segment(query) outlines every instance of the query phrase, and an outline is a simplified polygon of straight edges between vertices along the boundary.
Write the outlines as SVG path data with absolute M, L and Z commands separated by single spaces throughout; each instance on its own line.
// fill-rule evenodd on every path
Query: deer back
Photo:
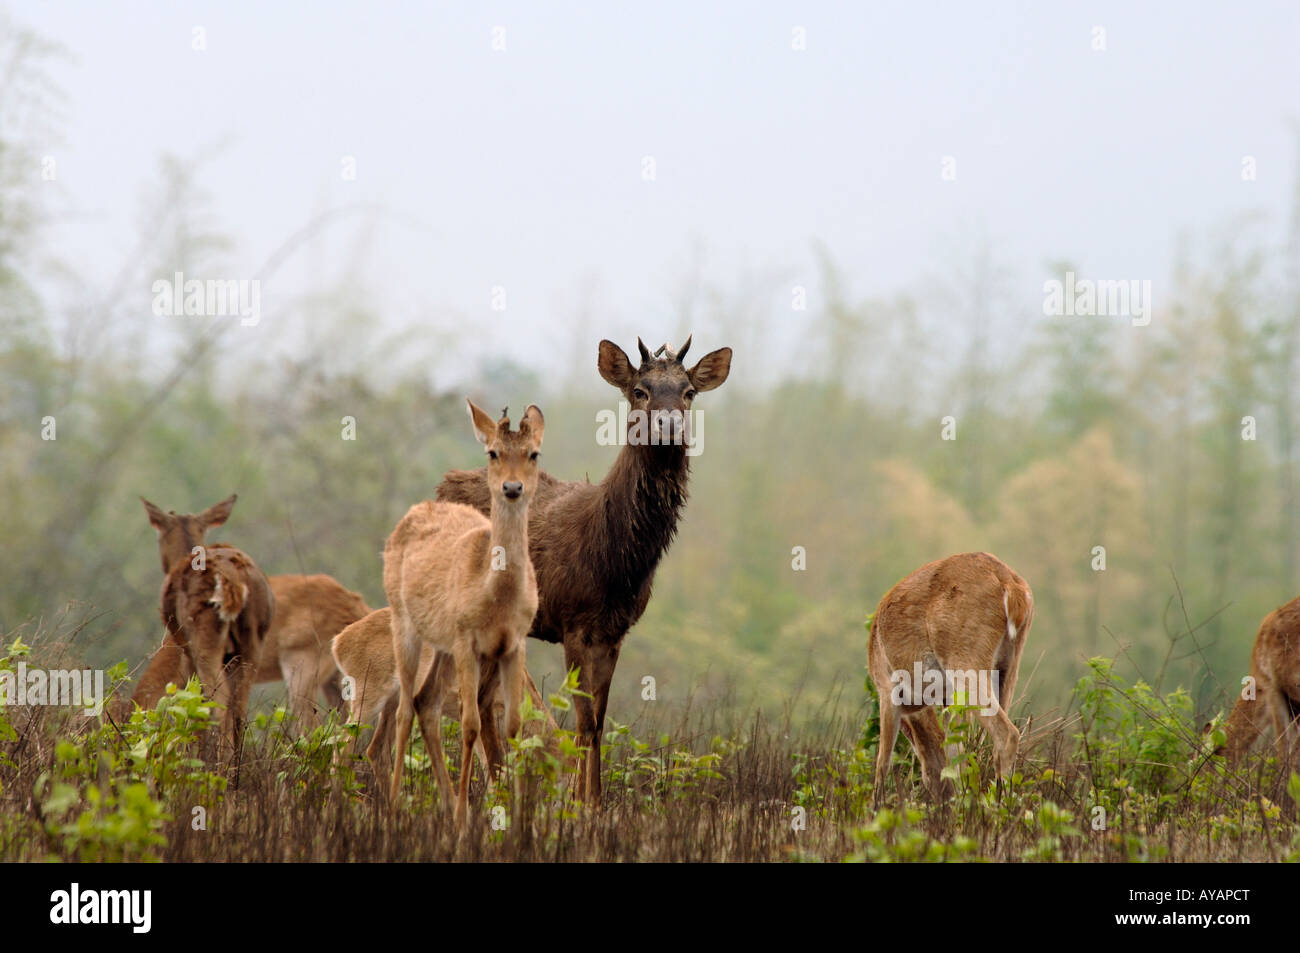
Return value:
M 204 569 L 195 569 L 190 562 L 181 562 L 170 571 L 163 583 L 160 608 L 165 628 L 197 668 L 199 658 L 218 659 L 234 652 L 255 663 L 266 633 L 273 621 L 274 597 L 267 579 L 249 556 L 232 546 L 214 543 L 206 548 Z

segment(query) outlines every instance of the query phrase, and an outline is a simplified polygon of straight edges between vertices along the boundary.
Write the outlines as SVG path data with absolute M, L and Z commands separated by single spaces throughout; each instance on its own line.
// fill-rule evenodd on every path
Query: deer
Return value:
M 630 404 L 625 440 L 610 470 L 600 483 L 560 481 L 544 471 L 539 474 L 537 496 L 529 512 L 530 553 L 537 575 L 540 603 L 529 637 L 563 645 L 566 668 L 578 670 L 581 694 L 574 697 L 578 743 L 584 750 L 576 794 L 594 808 L 601 806 L 601 744 L 612 679 L 625 636 L 647 608 L 656 568 L 672 543 L 687 499 L 689 415 L 697 394 L 718 388 L 729 376 L 732 352 L 728 346 L 707 353 L 691 368 L 684 364 L 692 336 L 676 352 L 666 344 L 652 354 L 638 337 L 639 365 L 634 365 L 617 343 L 603 339 L 598 346 L 597 371 Z M 438 501 L 464 503 L 486 514 L 489 510 L 488 484 L 481 469 L 448 471 L 437 490 Z M 496 739 L 485 733 L 485 747 L 496 764 L 501 751 Z
M 345 627 L 333 640 L 332 654 L 339 672 L 350 681 L 349 722 L 374 726 L 374 732 L 365 753 L 377 780 L 391 778 L 390 755 L 399 696 L 396 661 L 393 650 L 392 610 L 386 606 Z M 439 654 L 439 692 L 446 697 L 440 716 L 459 720 L 460 704 L 454 687 L 455 671 L 450 656 Z M 525 724 L 522 729 L 524 735 L 541 734 L 550 748 L 559 728 L 525 667 L 524 685 L 535 709 L 546 714 L 544 727 Z M 423 685 L 433 664 L 433 649 L 426 644 L 421 651 L 415 684 Z M 500 720 L 504 707 L 499 691 L 494 696 L 491 716 L 494 722 Z M 480 737 L 475 751 L 485 771 L 491 768 Z
M 224 709 L 218 740 L 218 754 L 237 754 L 242 739 L 248 695 L 275 609 L 274 597 L 265 576 L 247 553 L 225 543 L 202 544 L 207 530 L 226 523 L 237 497 L 233 495 L 198 514 L 167 513 L 141 497 L 151 525 L 157 530 L 160 559 L 165 577 L 160 594 L 160 613 L 166 629 L 200 679 L 205 694 Z
M 363 598 L 326 574 L 287 574 L 267 577 L 276 607 L 271 626 L 267 633 L 253 682 L 261 684 L 283 680 L 288 688 L 288 705 L 296 732 L 307 733 L 317 724 L 317 693 L 323 694 L 328 708 L 342 709 L 339 675 L 330 650 L 334 636 L 349 624 L 371 612 Z M 168 631 L 140 678 L 130 699 L 117 701 L 112 716 L 119 721 L 128 717 L 133 705 L 150 710 L 165 693 L 168 682 L 183 686 L 194 670 L 182 648 Z M 203 545 L 201 533 L 193 544 Z
M 1008 715 L 1025 641 L 1032 621 L 1034 597 L 1024 579 L 989 552 L 957 554 L 922 566 L 895 585 L 880 601 L 871 624 L 868 645 L 869 672 L 878 697 L 880 730 L 872 803 L 880 804 L 900 726 L 920 759 L 923 782 L 930 796 L 937 801 L 951 795 L 952 785 L 943 778 L 945 736 L 936 709 L 955 700 L 963 682 L 969 703 L 979 705 L 978 718 L 993 742 L 997 774 L 1003 778 L 1012 772 L 1021 735 Z
M 513 432 L 506 411 L 497 422 L 467 398 L 474 434 L 487 453 L 486 481 L 490 496 L 489 517 L 464 504 L 428 501 L 414 505 L 397 525 L 385 544 L 383 578 L 392 614 L 392 638 L 399 683 L 399 699 L 396 717 L 397 746 L 389 800 L 394 807 L 398 801 L 405 752 L 416 713 L 444 795 L 450 796 L 451 787 L 440 740 L 441 680 L 427 676 L 417 692 L 416 678 L 424 645 L 434 650 L 430 675 L 436 672 L 440 653 L 454 658 L 461 712 L 462 760 L 455 812 L 456 828 L 464 828 L 467 815 L 471 756 L 483 725 L 494 720 L 480 717 L 480 686 L 486 665 L 493 663 L 484 697 L 491 698 L 495 678 L 505 699 L 505 732 L 510 738 L 519 735 L 527 635 L 538 607 L 537 579 L 529 555 L 528 509 L 537 488 L 544 419 L 537 405 L 529 405 Z
M 1270 724 L 1275 734 L 1275 745 L 1282 759 L 1294 757 L 1300 752 L 1300 597 L 1267 614 L 1260 626 L 1253 648 L 1250 666 L 1254 692 L 1238 698 L 1225 725 L 1227 740 L 1225 748 L 1229 764 L 1237 765 Z

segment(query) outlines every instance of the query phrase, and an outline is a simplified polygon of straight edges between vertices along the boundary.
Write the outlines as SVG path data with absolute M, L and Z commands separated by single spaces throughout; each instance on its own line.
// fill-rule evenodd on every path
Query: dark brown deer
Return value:
M 1251 697 L 1238 698 L 1225 726 L 1227 738 L 1226 752 L 1230 764 L 1238 764 L 1266 728 L 1272 726 L 1275 733 L 1275 745 L 1281 757 L 1300 758 L 1300 597 L 1268 614 L 1261 624 L 1252 653 L 1251 672 L 1254 682 Z
M 646 609 L 656 568 L 673 539 L 686 498 L 689 469 L 684 421 L 697 394 L 719 387 L 729 375 L 732 351 L 726 347 L 713 351 L 689 369 L 682 363 L 691 344 L 690 337 L 677 353 L 666 346 L 654 358 L 639 338 L 640 365 L 635 367 L 619 347 L 606 339 L 599 344 L 598 369 L 603 379 L 617 389 L 630 404 L 627 439 L 605 479 L 598 484 L 559 481 L 542 471 L 529 515 L 529 552 L 537 577 L 540 605 L 529 636 L 564 646 L 566 667 L 580 669 L 579 687 L 592 698 L 575 697 L 578 743 L 587 749 L 579 789 L 591 805 L 599 807 L 601 792 L 600 746 L 611 682 L 624 637 Z M 436 492 L 439 501 L 467 503 L 486 515 L 490 508 L 484 470 L 448 472 Z M 494 764 L 500 760 L 499 742 L 493 735 L 493 719 L 482 717 L 485 748 Z
M 201 543 L 208 529 L 225 523 L 237 499 L 234 495 L 198 514 L 165 513 L 151 502 L 142 499 L 151 524 L 157 530 L 160 557 L 165 577 L 161 592 L 160 612 L 166 630 L 183 651 L 203 685 L 205 695 L 225 708 L 218 743 L 218 757 L 237 754 L 242 739 L 247 701 L 261 653 L 262 645 L 273 618 L 274 598 L 266 578 L 249 556 L 231 545 Z

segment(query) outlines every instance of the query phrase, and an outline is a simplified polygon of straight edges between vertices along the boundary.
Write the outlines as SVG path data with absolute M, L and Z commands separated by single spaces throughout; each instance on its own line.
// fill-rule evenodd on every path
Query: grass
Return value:
M 552 746 L 518 744 L 509 761 L 528 803 L 515 799 L 510 781 L 486 782 L 476 764 L 468 829 L 458 833 L 439 798 L 427 754 L 418 741 L 411 750 L 402 804 L 391 818 L 375 791 L 368 764 L 352 755 L 359 729 L 329 722 L 306 737 L 296 738 L 282 708 L 255 716 L 237 769 L 206 764 L 198 755 L 217 714 L 192 682 L 119 726 L 55 707 L 0 707 L 0 859 L 8 861 L 737 861 L 1300 861 L 1300 781 L 1263 751 L 1234 771 L 1212 752 L 1215 728 L 1203 736 L 1180 689 L 1161 696 L 1141 681 L 1127 685 L 1114 674 L 1109 660 L 1095 659 L 1076 689 L 1074 712 L 1026 729 L 1015 775 L 999 783 L 992 775 L 988 741 L 960 708 L 943 712 L 951 743 L 962 747 L 946 772 L 957 785 L 955 798 L 935 805 L 925 798 L 911 748 L 900 738 L 880 810 L 873 810 L 876 727 L 872 703 L 866 717 L 829 715 L 819 727 L 798 730 L 726 707 L 705 712 L 649 704 L 635 725 L 606 725 L 604 806 L 593 812 L 572 801 L 573 736 L 565 730 Z M 29 666 L 66 667 L 65 651 L 53 647 L 40 662 L 19 642 L 0 657 L 0 671 L 24 659 Z M 561 726 L 570 716 L 571 682 L 550 697 Z M 455 723 L 443 722 L 454 778 L 460 761 Z

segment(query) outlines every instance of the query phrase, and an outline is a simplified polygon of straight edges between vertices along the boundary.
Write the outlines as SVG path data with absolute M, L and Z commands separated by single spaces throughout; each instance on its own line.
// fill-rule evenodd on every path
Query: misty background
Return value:
M 326 571 L 382 606 L 379 551 L 397 519 L 450 469 L 479 463 L 462 400 L 546 411 L 545 466 L 562 479 L 603 476 L 616 451 L 596 445 L 596 414 L 617 401 L 594 369 L 600 341 L 733 348 L 732 378 L 696 402 L 706 424 L 684 520 L 616 674 L 610 717 L 627 722 L 642 708 L 640 677 L 655 675 L 660 702 L 753 705 L 802 721 L 863 700 L 866 616 L 889 586 L 925 561 L 968 549 L 990 549 L 1028 579 L 1038 604 L 1019 684 L 1029 711 L 1064 704 L 1089 655 L 1119 655 L 1129 672 L 1189 687 L 1206 712 L 1246 673 L 1254 632 L 1265 613 L 1298 595 L 1296 482 L 1300 293 L 1300 11 L 1293 4 L 1069 5 L 660 5 L 651 12 L 501 4 L 474 7 L 143 3 L 120 7 L 58 2 L 0 9 L 0 637 L 75 637 L 93 664 L 143 660 L 159 642 L 157 547 L 137 496 L 186 513 L 238 491 L 233 519 L 214 536 L 249 551 L 267 573 Z M 262 319 L 154 315 L 152 283 L 184 276 L 260 281 Z M 1044 315 L 1044 282 L 1070 272 L 1087 279 L 1150 281 L 1152 318 Z M 554 683 L 560 649 L 530 643 L 530 669 Z M 356 418 L 356 441 L 342 440 L 343 417 Z

